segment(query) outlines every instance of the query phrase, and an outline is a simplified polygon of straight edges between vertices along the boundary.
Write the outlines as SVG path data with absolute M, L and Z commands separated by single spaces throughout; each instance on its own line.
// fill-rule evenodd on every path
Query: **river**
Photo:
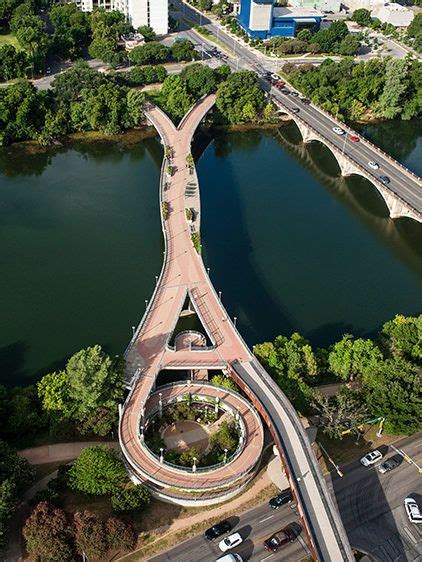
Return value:
M 347 331 L 361 336 L 370 334 L 396 313 L 412 314 L 420 311 L 422 288 L 422 227 L 409 220 L 391 221 L 376 191 L 363 179 L 338 177 L 338 167 L 329 152 L 320 145 L 302 146 L 293 124 L 277 129 L 200 135 L 195 143 L 201 190 L 204 259 L 231 315 L 238 317 L 238 325 L 250 344 L 297 330 L 317 345 L 328 345 Z M 11 148 L 0 151 L 0 224 L 2 244 L 0 290 L 0 372 L 1 382 L 10 386 L 35 380 L 40 374 L 62 367 L 67 357 L 84 346 L 100 342 L 110 354 L 121 354 L 143 312 L 160 269 L 162 248 L 157 190 L 162 149 L 157 139 L 146 139 L 131 145 L 106 142 L 75 142 L 64 148 L 33 155 Z M 421 139 L 412 124 L 401 123 L 402 143 L 394 132 L 395 155 L 421 175 Z M 387 133 L 378 126 L 365 128 L 365 134 L 386 141 Z

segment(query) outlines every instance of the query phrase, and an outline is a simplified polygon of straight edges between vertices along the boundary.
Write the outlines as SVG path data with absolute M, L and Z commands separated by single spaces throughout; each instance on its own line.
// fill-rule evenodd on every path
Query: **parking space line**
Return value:
M 269 520 L 274 517 L 274 515 L 270 515 L 272 516 L 269 516 L 259 521 L 258 522 L 258 523 L 262 523 L 268 520 Z

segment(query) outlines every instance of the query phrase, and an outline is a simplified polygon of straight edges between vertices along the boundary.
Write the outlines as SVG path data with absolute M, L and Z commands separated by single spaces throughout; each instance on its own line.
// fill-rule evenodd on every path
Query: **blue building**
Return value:
M 274 0 L 240 0 L 240 11 L 238 17 L 238 23 L 247 33 L 249 37 L 254 38 L 258 37 L 262 39 L 267 39 L 274 36 L 289 37 L 294 37 L 298 31 L 304 28 L 311 28 L 315 30 L 319 29 L 320 23 L 324 16 L 312 7 L 274 7 Z

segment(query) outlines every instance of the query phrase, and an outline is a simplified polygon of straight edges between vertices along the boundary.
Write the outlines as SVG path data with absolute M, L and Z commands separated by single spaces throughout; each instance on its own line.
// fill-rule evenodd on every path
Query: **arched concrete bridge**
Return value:
M 400 187 L 395 188 L 389 184 L 385 186 L 378 177 L 385 174 L 381 169 L 374 171 L 364 167 L 354 158 L 350 148 L 350 141 L 346 152 L 345 147 L 347 140 L 347 134 L 337 138 L 331 130 L 321 132 L 316 129 L 298 113 L 291 110 L 297 105 L 290 100 L 284 103 L 278 98 L 274 98 L 275 104 L 279 107 L 281 112 L 288 114 L 296 124 L 305 143 L 316 141 L 321 142 L 332 152 L 338 163 L 342 175 L 346 176 L 354 174 L 362 176 L 372 183 L 385 201 L 392 219 L 406 217 L 422 223 L 422 184 L 420 178 L 402 166 L 388 155 L 383 154 L 383 159 L 387 159 L 390 165 L 389 178 Z M 368 159 L 377 157 L 377 152 L 382 153 L 379 149 L 364 139 L 359 142 L 359 150 L 366 149 L 368 153 Z M 341 123 L 337 123 L 350 135 L 356 135 L 356 133 Z
M 131 391 L 121 411 L 119 430 L 120 444 L 131 471 L 136 475 L 142 467 L 142 447 L 140 430 L 148 398 L 155 385 L 156 378 L 162 369 L 184 369 L 219 368 L 229 373 L 247 394 L 270 428 L 279 449 L 302 519 L 312 553 L 316 560 L 337 562 L 354 560 L 343 525 L 321 473 L 319 466 L 298 416 L 286 397 L 265 371 L 248 348 L 228 316 L 208 276 L 201 258 L 192 244 L 190 227 L 186 219 L 185 190 L 192 173 L 186 157 L 190 154 L 191 139 L 199 123 L 215 102 L 215 97 L 211 95 L 199 101 L 188 113 L 177 128 L 161 110 L 151 104 L 146 107 L 146 117 L 157 129 L 166 147 L 166 153 L 161 174 L 160 201 L 166 212 L 162 219 L 165 246 L 163 267 L 152 297 L 126 352 L 127 377 L 131 384 Z M 197 312 L 212 343 L 205 349 L 178 349 L 167 345 L 187 296 Z M 169 164 L 172 168 L 171 175 L 166 172 Z

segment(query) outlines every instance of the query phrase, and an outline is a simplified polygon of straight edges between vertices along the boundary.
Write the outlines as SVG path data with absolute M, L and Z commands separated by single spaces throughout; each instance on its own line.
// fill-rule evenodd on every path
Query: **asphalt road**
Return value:
M 338 136 L 331 129 L 339 123 L 313 105 L 305 106 L 291 96 L 282 94 L 262 79 L 261 83 L 264 89 L 269 90 L 276 100 L 283 104 L 288 108 L 299 107 L 300 111 L 298 115 L 309 125 L 330 142 L 339 150 L 351 158 L 359 165 L 377 182 L 380 175 L 387 176 L 390 180 L 387 188 L 397 195 L 418 212 L 422 214 L 422 184 L 420 178 L 406 174 L 403 167 L 397 162 L 363 140 L 357 143 L 352 142 L 347 135 Z M 247 68 L 255 71 L 261 76 L 267 71 L 265 59 L 247 48 L 224 32 L 205 16 L 200 16 L 194 9 L 178 0 L 172 0 L 179 10 L 175 15 L 193 22 L 202 22 L 202 26 L 206 28 L 226 51 L 229 55 L 228 63 L 234 68 Z M 186 30 L 181 32 L 195 42 L 204 45 L 204 49 L 210 48 L 214 44 L 192 30 Z M 379 170 L 371 170 L 368 165 L 368 161 L 374 161 L 379 164 Z M 353 132 L 346 127 L 342 125 L 343 129 Z
M 359 548 L 367 552 L 378 562 L 422 561 L 422 525 L 418 526 L 409 522 L 404 512 L 403 501 L 408 494 L 415 497 L 422 508 L 422 477 L 417 471 L 416 467 L 403 460 L 400 466 L 389 473 L 382 475 L 377 471 L 377 466 L 369 468 L 364 467 L 357 461 L 343 467 L 344 477 L 340 478 L 335 472 L 327 477 L 327 483 L 337 504 L 352 546 Z M 302 532 L 298 540 L 276 553 L 270 553 L 265 550 L 262 543 L 269 536 L 288 524 L 299 521 L 294 504 L 274 511 L 265 503 L 236 518 L 232 518 L 235 529 L 243 536 L 244 542 L 232 551 L 238 553 L 247 561 L 299 561 L 307 554 L 308 548 Z M 150 560 L 156 562 L 212 562 L 222 555 L 218 547 L 218 540 L 211 542 L 206 540 L 202 535 L 199 535 Z M 422 433 L 402 440 L 398 446 L 420 463 L 422 454 Z M 380 447 L 386 458 L 396 455 L 395 450 Z

